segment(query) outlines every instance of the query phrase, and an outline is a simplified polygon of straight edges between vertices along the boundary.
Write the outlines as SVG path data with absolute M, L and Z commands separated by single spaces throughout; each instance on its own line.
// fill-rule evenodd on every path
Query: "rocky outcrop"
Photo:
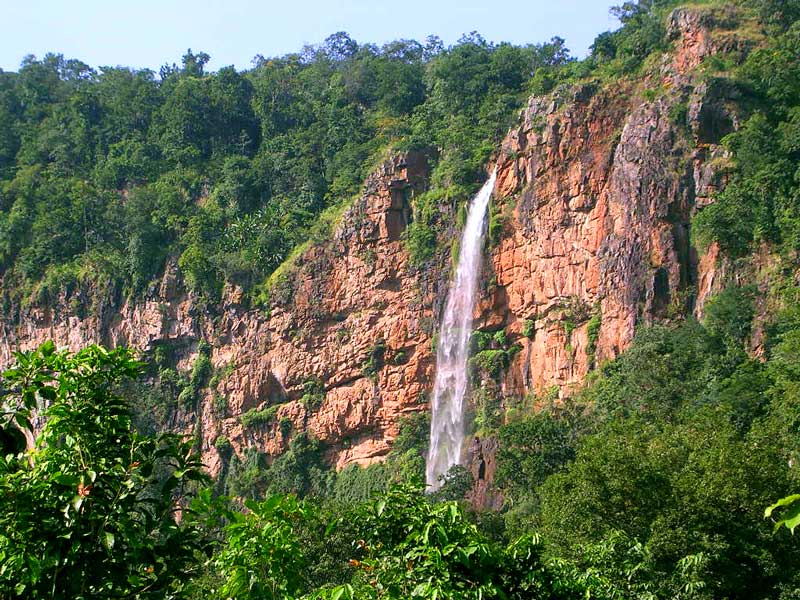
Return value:
M 211 363 L 220 374 L 193 411 L 183 417 L 183 428 L 199 434 L 205 462 L 213 473 L 220 469 L 221 457 L 213 442 L 224 435 L 238 454 L 251 445 L 274 456 L 283 452 L 290 437 L 300 430 L 314 434 L 329 450 L 329 458 L 338 468 L 350 463 L 368 464 L 382 458 L 389 450 L 404 414 L 425 409 L 426 395 L 434 366 L 431 351 L 435 286 L 421 285 L 416 272 L 411 272 L 401 235 L 410 220 L 412 197 L 426 186 L 427 164 L 420 154 L 408 153 L 390 159 L 368 178 L 362 197 L 345 213 L 332 239 L 313 245 L 296 259 L 273 284 L 271 313 L 243 308 L 241 290 L 228 288 L 215 314 L 203 312 L 193 297 L 185 292 L 175 265 L 169 265 L 160 283 L 144 299 L 126 302 L 116 309 L 107 306 L 82 319 L 70 312 L 68 299 L 56 306 L 31 308 L 17 323 L 4 323 L 0 337 L 0 362 L 9 363 L 12 350 L 31 348 L 50 338 L 74 350 L 87 344 L 126 345 L 147 351 L 169 345 L 180 369 L 189 370 L 196 357 L 200 339 L 211 343 Z M 249 411 L 275 407 L 271 418 L 251 427 L 243 428 L 241 416 Z M 321 383 L 322 396 L 313 407 L 303 398 L 307 382 Z
M 754 42 L 735 31 L 735 9 L 694 9 L 675 10 L 668 23 L 674 49 L 650 69 L 645 81 L 591 82 L 532 98 L 499 149 L 495 212 L 503 231 L 488 253 L 476 324 L 487 331 L 503 329 L 519 348 L 500 377 L 501 396 L 517 398 L 553 392 L 568 396 L 598 362 L 615 357 L 631 343 L 636 325 L 701 311 L 706 298 L 722 285 L 725 266 L 713 246 L 701 252 L 692 244 L 691 219 L 725 185 L 727 156 L 719 140 L 739 126 L 737 91 L 722 77 L 700 76 L 705 61 L 716 52 L 741 57 Z M 174 263 L 143 299 L 95 305 L 92 314 L 76 316 L 67 299 L 58 306 L 29 309 L 18 322 L 4 322 L 0 330 L 0 363 L 9 363 L 13 349 L 31 347 L 51 338 L 73 350 L 91 342 L 124 344 L 147 350 L 169 345 L 180 368 L 190 369 L 202 339 L 211 344 L 211 362 L 219 374 L 179 425 L 198 434 L 206 463 L 213 473 L 221 468 L 221 455 L 213 442 L 223 435 L 238 454 L 251 445 L 274 456 L 282 452 L 293 435 L 306 430 L 321 440 L 333 465 L 366 464 L 384 459 L 406 414 L 426 410 L 433 372 L 432 337 L 444 298 L 448 264 L 423 270 L 411 267 L 402 236 L 412 217 L 413 197 L 425 188 L 428 168 L 422 155 L 406 153 L 387 161 L 367 179 L 363 195 L 342 217 L 330 239 L 313 243 L 273 279 L 270 312 L 244 307 L 241 289 L 226 288 L 222 303 L 209 312 L 185 291 Z M 470 450 L 475 502 L 492 505 L 498 501 L 491 488 L 496 443 L 476 438 Z M 243 427 L 242 416 L 261 410 L 260 424 Z M 318 390 L 310 401 L 308 387 Z
M 722 285 L 717 249 L 713 246 L 700 254 L 691 239 L 691 220 L 696 209 L 712 201 L 715 193 L 724 186 L 726 151 L 719 145 L 722 137 L 738 128 L 737 90 L 723 79 L 702 76 L 695 70 L 712 54 L 743 49 L 749 42 L 728 31 L 736 16 L 727 10 L 677 9 L 668 23 L 676 47 L 648 77 L 644 87 L 633 83 L 604 86 L 588 84 L 556 93 L 552 98 L 532 98 L 522 116 L 520 126 L 511 131 L 503 143 L 498 165 L 498 191 L 500 210 L 505 216 L 505 234 L 490 258 L 497 282 L 483 301 L 481 319 L 488 328 L 508 327 L 523 350 L 516 354 L 503 383 L 505 393 L 517 397 L 531 391 L 540 395 L 557 385 L 561 396 L 568 395 L 594 365 L 617 355 L 631 343 L 637 324 L 663 320 L 692 311 L 700 316 L 705 299 Z M 505 319 L 499 322 L 492 306 L 503 304 Z M 644 98 L 642 90 L 663 90 L 653 99 Z M 526 326 L 532 334 L 521 335 Z

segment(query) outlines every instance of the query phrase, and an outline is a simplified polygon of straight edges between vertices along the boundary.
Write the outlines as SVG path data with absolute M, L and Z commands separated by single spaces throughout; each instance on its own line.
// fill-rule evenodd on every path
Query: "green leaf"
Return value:
M 800 504 L 796 504 L 789 509 L 785 517 L 782 522 L 793 534 L 795 529 L 800 523 Z
M 429 582 L 424 582 L 417 585 L 412 592 L 412 596 L 417 597 L 424 597 L 429 591 L 431 586 Z
M 769 518 L 772 514 L 775 509 L 786 506 L 790 505 L 800 500 L 800 494 L 794 494 L 781 499 L 781 500 L 766 508 L 764 516 L 765 518 Z
M 68 474 L 59 472 L 53 477 L 53 481 L 58 484 L 72 487 L 78 484 L 78 478 L 73 474 Z
M 104 545 L 105 545 L 107 549 L 111 550 L 114 546 L 115 542 L 115 537 L 113 533 L 109 532 L 105 532 L 104 539 Z
M 455 503 L 450 503 L 449 506 L 449 515 L 452 522 L 454 522 L 458 519 L 459 513 L 459 508 L 457 504 Z

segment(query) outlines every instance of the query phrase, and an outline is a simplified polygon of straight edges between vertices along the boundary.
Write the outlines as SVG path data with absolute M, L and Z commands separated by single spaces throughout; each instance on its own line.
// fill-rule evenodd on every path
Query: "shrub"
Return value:
M 499 330 L 493 335 L 492 339 L 494 343 L 498 347 L 503 349 L 507 347 L 508 343 L 508 339 L 506 334 L 504 330 Z
M 303 389 L 304 393 L 300 400 L 300 401 L 311 413 L 319 410 L 325 398 L 324 386 L 322 382 L 319 378 L 312 378 L 306 380 L 303 384 Z
M 439 476 L 440 486 L 438 490 L 430 495 L 436 502 L 460 501 L 464 499 L 467 494 L 474 487 L 474 479 L 470 470 L 461 465 L 453 465 L 446 474 Z
M 536 494 L 538 489 L 549 476 L 561 470 L 572 461 L 575 455 L 577 432 L 575 424 L 566 418 L 558 418 L 547 412 L 541 412 L 521 420 L 503 425 L 499 430 L 498 437 L 499 447 L 497 455 L 497 467 L 495 483 L 506 490 L 511 497 L 517 500 Z
M 386 341 L 382 338 L 378 340 L 370 351 L 369 355 L 362 368 L 362 372 L 365 377 L 374 378 L 384 365 L 384 357 L 386 349 Z
M 704 309 L 704 325 L 711 335 L 716 337 L 724 343 L 740 346 L 745 343 L 750 334 L 755 311 L 754 303 L 757 290 L 756 286 L 728 286 L 723 291 L 709 299 Z
M 527 319 L 523 322 L 522 331 L 522 335 L 527 338 L 532 339 L 535 334 L 535 320 L 531 319 Z
M 248 513 L 231 513 L 232 521 L 226 526 L 224 546 L 214 560 L 216 568 L 224 575 L 224 582 L 220 590 L 219 598 L 229 598 L 279 600 L 285 598 L 296 597 L 302 586 L 304 568 L 311 557 L 307 557 L 297 533 L 300 525 L 311 517 L 310 509 L 293 497 L 274 496 L 262 502 L 247 501 Z
M 240 421 L 244 428 L 257 427 L 271 424 L 276 418 L 280 405 L 274 405 L 261 409 L 253 408 L 244 413 L 240 417 Z
M 477 330 L 472 333 L 470 340 L 470 349 L 473 354 L 490 348 L 493 340 L 493 337 L 491 333 Z
M 602 315 L 599 302 L 595 308 L 595 310 L 587 325 L 587 355 L 593 360 L 602 325 Z
M 232 446 L 230 440 L 223 435 L 219 435 L 215 440 L 214 445 L 221 455 L 225 455 L 229 454 L 232 450 Z
M 471 358 L 469 362 L 470 368 L 473 373 L 484 373 L 493 378 L 498 377 L 502 371 L 507 365 L 507 354 L 505 350 L 483 350 Z
M 333 488 L 333 496 L 337 501 L 350 505 L 366 501 L 386 491 L 391 481 L 391 473 L 385 464 L 370 465 L 363 468 L 356 464 L 351 464 L 337 474 Z
M 476 435 L 483 438 L 497 430 L 502 423 L 504 416 L 504 412 L 501 399 L 497 391 L 493 389 L 489 389 L 484 386 L 473 391 L 471 402 L 474 406 L 474 412 L 473 423 Z
M 0 463 L 0 554 L 4 566 L 0 572 L 0 594 L 4 597 L 135 597 L 142 595 L 172 596 L 180 579 L 197 575 L 196 555 L 211 550 L 193 518 L 175 521 L 175 497 L 192 498 L 197 484 L 208 483 L 199 458 L 191 450 L 191 444 L 174 435 L 143 436 L 133 431 L 128 405 L 116 392 L 123 381 L 139 376 L 141 367 L 126 349 L 107 350 L 93 345 L 74 354 L 57 351 L 50 341 L 35 351 L 17 354 L 17 363 L 2 376 L 3 406 L 15 420 L 0 422 L 3 457 Z M 23 454 L 25 443 L 16 451 L 8 446 L 9 433 L 23 430 L 37 438 L 36 446 Z M 37 403 L 46 404 L 43 429 L 35 433 L 28 420 Z

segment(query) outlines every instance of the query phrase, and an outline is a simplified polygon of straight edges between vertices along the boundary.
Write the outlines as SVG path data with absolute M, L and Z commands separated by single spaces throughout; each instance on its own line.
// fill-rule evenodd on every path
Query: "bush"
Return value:
M 275 422 L 280 405 L 274 405 L 261 409 L 253 408 L 244 413 L 240 417 L 240 421 L 243 427 L 247 428 L 265 426 Z
M 393 487 L 385 497 L 362 510 L 359 520 L 364 538 L 366 555 L 358 566 L 369 575 L 367 593 L 371 595 L 382 589 L 393 589 L 396 597 L 475 599 L 494 596 L 516 598 L 528 597 L 533 593 L 546 597 L 558 597 L 556 590 L 565 597 L 579 597 L 587 592 L 576 580 L 560 579 L 557 573 L 546 565 L 538 539 L 531 537 L 520 538 L 504 548 L 492 543 L 466 519 L 459 505 L 454 502 L 433 503 L 428 501 L 420 490 L 407 487 Z
M 749 337 L 755 312 L 754 302 L 757 291 L 756 286 L 728 286 L 722 292 L 709 299 L 704 309 L 704 324 L 709 333 L 724 343 L 742 347 Z
M 502 371 L 507 365 L 507 354 L 505 350 L 483 350 L 474 356 L 469 360 L 469 364 L 471 372 L 476 373 L 484 373 L 492 378 L 496 378 L 500 375 Z
M 384 339 L 379 339 L 370 351 L 369 355 L 363 366 L 362 371 L 363 375 L 366 377 L 374 378 L 384 365 L 384 357 L 386 349 L 386 343 Z
M 531 319 L 527 319 L 523 321 L 522 331 L 522 335 L 528 339 L 532 339 L 535 334 L 535 320 Z
M 757 437 L 740 438 L 725 416 L 709 411 L 695 414 L 690 423 L 648 428 L 635 420 L 609 428 L 584 441 L 568 470 L 550 477 L 540 489 L 542 508 L 542 532 L 563 552 L 576 552 L 581 543 L 596 543 L 613 530 L 623 531 L 627 536 L 640 540 L 659 566 L 675 570 L 686 555 L 702 553 L 708 559 L 706 580 L 714 583 L 714 596 L 748 595 L 771 586 L 769 572 L 785 568 L 797 559 L 784 553 L 782 541 L 776 539 L 758 522 L 773 489 L 787 490 L 785 469 L 777 463 L 777 446 L 765 447 Z M 746 515 L 731 526 L 730 515 L 740 511 Z
M 307 380 L 303 384 L 303 389 L 304 393 L 300 400 L 301 403 L 311 412 L 318 411 L 322 404 L 325 398 L 324 386 L 321 380 L 317 378 L 312 378 Z
M 303 584 L 303 571 L 310 559 L 306 554 L 297 533 L 299 524 L 311 517 L 310 509 L 293 497 L 274 496 L 262 502 L 247 501 L 248 513 L 232 513 L 232 522 L 225 527 L 225 544 L 215 559 L 215 566 L 224 577 L 224 582 L 219 591 L 218 598 L 232 598 L 278 600 L 295 596 Z
M 363 468 L 356 464 L 351 464 L 337 474 L 333 488 L 333 498 L 344 505 L 352 505 L 367 501 L 386 491 L 391 480 L 391 474 L 385 465 L 381 464 L 371 465 Z
M 227 455 L 232 451 L 232 447 L 231 443 L 227 437 L 220 435 L 215 439 L 214 446 L 218 450 L 220 454 Z
M 133 431 L 127 402 L 115 393 L 121 383 L 140 374 L 140 366 L 126 349 L 107 350 L 93 345 L 76 353 L 58 352 L 50 341 L 35 351 L 17 354 L 17 364 L 3 374 L 4 406 L 17 418 L 0 423 L 0 439 L 7 443 L 10 431 L 37 435 L 36 447 L 19 455 L 6 445 L 0 467 L 0 555 L 4 566 L 0 575 L 0 593 L 3 597 L 90 596 L 133 597 L 150 593 L 168 597 L 178 591 L 181 581 L 198 573 L 196 554 L 210 549 L 194 519 L 175 520 L 175 495 L 188 499 L 195 495 L 193 483 L 208 483 L 199 458 L 191 452 L 191 444 L 174 435 L 143 436 Z M 30 413 L 40 401 L 47 403 L 43 428 L 35 434 L 29 422 Z
M 205 353 L 200 353 L 193 364 L 189 383 L 194 390 L 199 390 L 205 385 L 212 370 L 210 359 Z
M 576 442 L 578 431 L 575 424 L 563 417 L 558 418 L 546 412 L 542 412 L 519 421 L 509 423 L 499 428 L 498 439 L 497 468 L 495 478 L 495 483 L 506 490 L 516 500 L 521 500 L 530 495 L 535 495 L 537 490 L 549 476 L 563 469 L 574 459 Z
M 432 494 L 432 498 L 438 502 L 458 501 L 463 500 L 469 491 L 473 489 L 474 481 L 471 471 L 462 465 L 453 465 L 446 474 L 439 476 L 440 488 Z

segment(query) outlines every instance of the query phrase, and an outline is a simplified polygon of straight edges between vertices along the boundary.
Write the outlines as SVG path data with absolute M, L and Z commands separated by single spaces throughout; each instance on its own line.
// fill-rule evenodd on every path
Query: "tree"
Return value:
M 312 519 L 310 508 L 292 496 L 273 496 L 261 502 L 246 501 L 248 512 L 244 514 L 233 512 L 229 515 L 231 522 L 225 528 L 226 542 L 215 559 L 215 565 L 225 580 L 219 591 L 218 597 L 222 600 L 233 598 L 241 599 L 286 600 L 297 597 L 302 587 L 304 570 L 311 557 L 307 556 L 296 532 L 303 522 Z
M 363 560 L 354 559 L 355 564 L 367 575 L 363 584 L 358 580 L 358 597 L 397 599 L 411 598 L 453 600 L 466 600 L 474 598 L 543 599 L 553 600 L 578 597 L 588 592 L 578 579 L 561 577 L 559 569 L 547 564 L 537 537 L 525 535 L 503 548 L 488 540 L 466 518 L 457 502 L 431 503 L 418 487 L 395 486 L 382 498 L 365 507 L 359 520 L 363 529 L 363 540 L 358 543 L 364 553 Z
M 210 56 L 204 52 L 194 53 L 189 48 L 182 58 L 183 74 L 186 75 L 196 77 L 202 77 L 204 74 L 204 68 L 210 59 Z
M 565 418 L 557 418 L 545 411 L 524 420 L 509 423 L 501 427 L 499 433 L 499 447 L 497 457 L 496 483 L 511 493 L 514 499 L 519 500 L 533 493 L 552 474 L 564 468 L 575 457 L 575 427 Z
M 16 430 L 34 436 L 30 420 L 35 414 L 45 422 L 28 452 L 5 454 L 0 461 L 0 592 L 5 597 L 39 598 L 138 597 L 161 597 L 180 586 L 179 574 L 184 577 L 196 570 L 196 553 L 206 547 L 202 534 L 186 511 L 180 524 L 176 518 L 195 484 L 207 482 L 198 458 L 191 452 L 191 444 L 172 434 L 146 438 L 132 431 L 129 407 L 116 392 L 121 381 L 138 375 L 140 366 L 126 349 L 108 351 L 95 345 L 75 353 L 57 352 L 51 341 L 34 351 L 16 354 L 16 364 L 2 375 L 3 405 L 14 420 L 5 420 L 1 429 L 6 433 Z
M 355 54 L 358 48 L 357 42 L 350 37 L 345 31 L 339 31 L 327 37 L 322 45 L 322 50 L 329 59 L 336 62 L 345 60 Z

